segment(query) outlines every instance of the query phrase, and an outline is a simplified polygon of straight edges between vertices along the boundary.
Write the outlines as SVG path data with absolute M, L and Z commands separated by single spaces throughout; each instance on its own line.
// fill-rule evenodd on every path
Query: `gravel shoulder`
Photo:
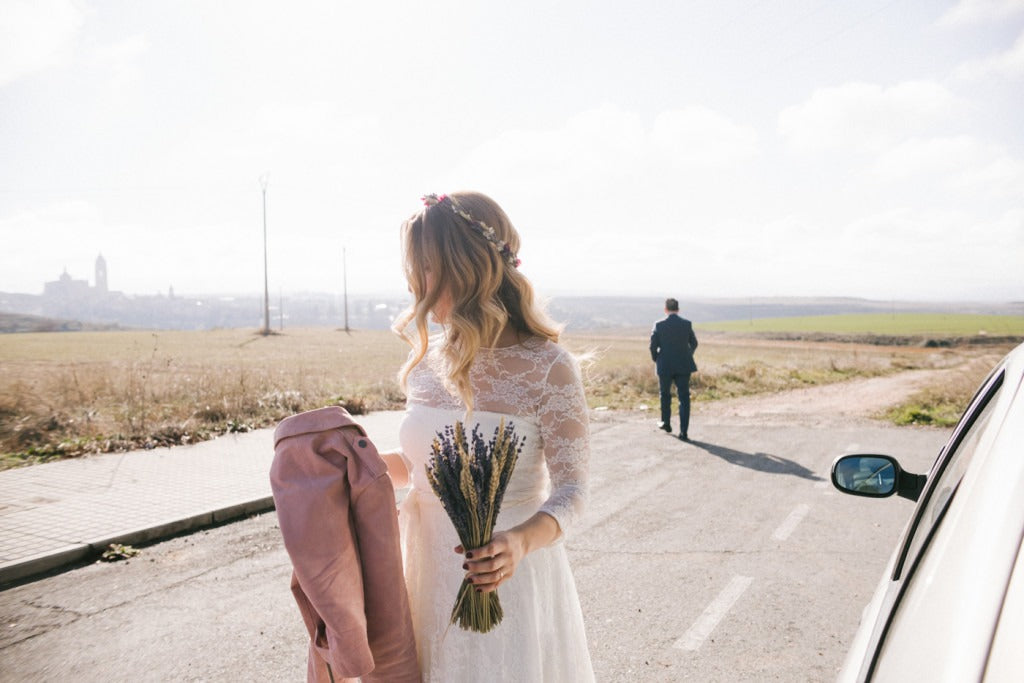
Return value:
M 851 380 L 844 382 L 792 390 L 769 395 L 755 395 L 693 404 L 693 420 L 703 420 L 718 423 L 737 423 L 770 425 L 845 424 L 852 420 L 874 422 L 881 421 L 880 415 L 930 385 L 940 384 L 953 376 L 967 372 L 979 374 L 994 366 L 1001 357 L 1001 353 L 986 353 L 968 358 L 961 364 L 946 368 L 910 370 L 891 375 Z

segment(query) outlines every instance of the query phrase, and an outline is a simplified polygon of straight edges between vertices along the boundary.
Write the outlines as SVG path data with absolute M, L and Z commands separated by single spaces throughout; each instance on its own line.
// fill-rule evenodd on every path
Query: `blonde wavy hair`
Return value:
M 431 312 L 447 293 L 451 310 L 442 322 L 446 334 L 441 348 L 446 384 L 460 396 L 469 410 L 473 410 L 473 393 L 469 380 L 471 366 L 480 348 L 495 346 L 506 325 L 510 325 L 520 339 L 537 337 L 557 342 L 562 328 L 552 321 L 537 302 L 530 282 L 499 250 L 464 218 L 452 210 L 450 204 L 443 203 L 425 207 L 403 223 L 401 230 L 405 274 L 414 300 L 411 306 L 399 315 L 392 327 L 414 350 L 399 372 L 400 385 L 406 390 L 409 373 L 426 355 L 429 341 L 428 320 Z M 495 237 L 506 244 L 513 255 L 519 252 L 520 237 L 505 213 L 495 201 L 481 193 L 464 191 L 450 194 L 459 208 L 477 222 L 493 228 Z M 428 288 L 427 270 L 434 276 Z

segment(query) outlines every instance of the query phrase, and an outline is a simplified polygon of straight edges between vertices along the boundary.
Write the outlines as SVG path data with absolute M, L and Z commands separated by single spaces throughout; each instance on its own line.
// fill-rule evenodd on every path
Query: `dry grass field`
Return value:
M 883 346 L 837 342 L 785 341 L 704 333 L 695 356 L 700 371 L 691 378 L 691 390 L 694 401 L 707 401 L 754 394 L 770 393 L 808 386 L 838 382 L 853 378 L 885 375 L 912 369 L 937 369 L 957 366 L 979 351 L 968 347 L 940 349 L 906 346 Z M 588 370 L 588 395 L 592 406 L 626 409 L 657 405 L 658 384 L 647 348 L 647 332 L 638 330 L 635 334 L 599 334 L 571 337 L 567 342 L 574 351 L 594 354 Z
M 0 468 L 96 452 L 189 443 L 227 432 L 269 426 L 292 413 L 332 404 L 345 405 L 352 412 L 400 408 L 404 401 L 394 376 L 408 351 L 404 343 L 388 331 L 343 332 L 324 328 L 291 330 L 265 338 L 247 330 L 159 332 L 136 331 L 0 334 Z M 968 347 L 933 349 L 812 342 L 785 342 L 705 334 L 696 356 L 701 370 L 693 379 L 694 400 L 699 401 L 770 392 L 923 368 L 957 367 L 977 352 Z M 587 355 L 586 380 L 590 406 L 626 409 L 657 405 L 657 383 L 647 349 L 647 330 L 630 333 L 571 335 L 564 340 L 573 351 Z M 958 413 L 981 377 L 970 375 L 957 386 L 933 387 L 930 391 L 939 408 L 918 402 L 891 418 L 903 422 L 928 422 L 939 409 Z
M 407 353 L 402 341 L 389 332 L 341 332 L 329 329 L 310 329 L 263 337 L 246 330 L 150 332 L 132 331 L 0 335 L 0 449 L 7 464 L 104 451 L 194 442 L 228 431 L 243 431 L 271 424 L 292 413 L 329 404 L 343 404 L 353 412 L 400 407 L 404 400 L 393 377 Z

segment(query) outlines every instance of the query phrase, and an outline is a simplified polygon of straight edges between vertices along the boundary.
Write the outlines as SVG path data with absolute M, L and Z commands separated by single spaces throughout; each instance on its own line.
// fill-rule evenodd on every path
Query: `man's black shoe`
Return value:
M 690 441 L 687 433 L 683 433 L 679 435 L 679 439 L 683 441 L 688 442 Z
M 670 423 L 663 422 L 659 422 L 658 427 L 664 431 L 670 433 L 672 432 L 672 428 L 670 424 Z

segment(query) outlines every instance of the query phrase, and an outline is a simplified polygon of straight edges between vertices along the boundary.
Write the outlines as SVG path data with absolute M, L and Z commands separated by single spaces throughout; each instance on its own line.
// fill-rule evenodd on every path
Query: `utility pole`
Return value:
M 350 333 L 348 311 L 347 282 L 347 270 L 346 251 L 343 246 L 343 285 L 344 307 L 344 322 L 345 324 L 344 329 L 346 333 Z
M 270 333 L 269 299 L 267 244 L 266 200 L 268 180 L 268 176 L 265 174 L 259 178 L 262 190 L 263 212 L 263 231 L 265 292 L 264 303 L 264 325 L 261 334 L 267 337 Z

